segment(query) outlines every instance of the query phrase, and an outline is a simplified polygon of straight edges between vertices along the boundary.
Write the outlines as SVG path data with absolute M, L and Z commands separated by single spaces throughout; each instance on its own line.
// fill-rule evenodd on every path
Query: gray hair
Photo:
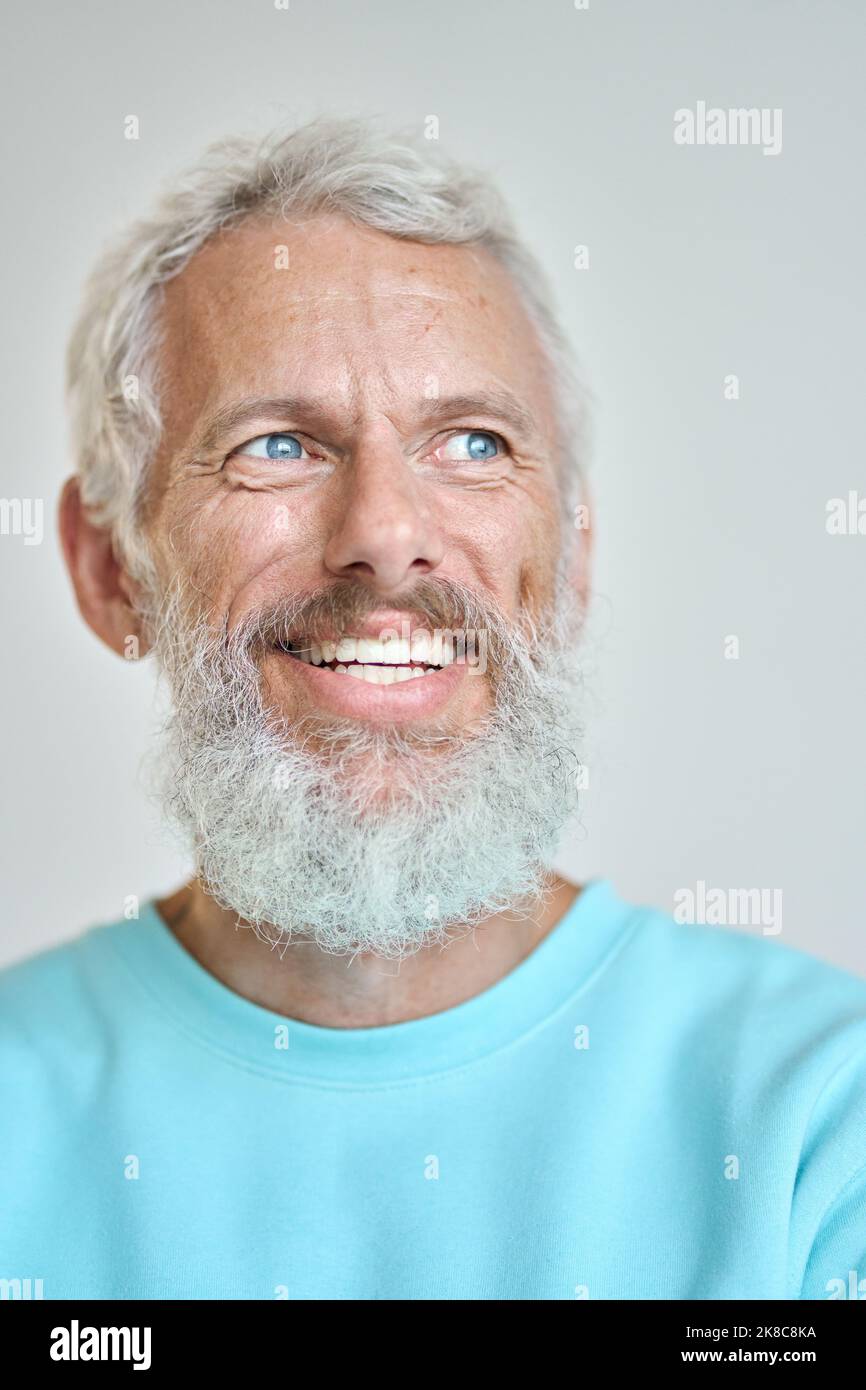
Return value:
M 289 133 L 277 130 L 263 139 L 237 138 L 217 142 L 164 196 L 151 217 L 138 221 L 108 250 L 87 282 L 83 303 L 67 349 L 67 388 L 74 457 L 85 505 L 92 520 L 110 530 L 116 550 L 134 577 L 151 586 L 156 579 L 140 523 L 148 472 L 162 435 L 158 391 L 159 304 L 162 286 L 178 274 L 211 236 L 256 215 L 335 213 L 396 237 L 426 243 L 467 244 L 487 249 L 510 274 L 537 333 L 551 373 L 566 512 L 570 512 L 588 439 L 587 396 L 556 318 L 542 269 L 520 241 L 502 197 L 488 178 L 441 155 L 432 143 L 381 133 L 371 120 L 319 118 Z

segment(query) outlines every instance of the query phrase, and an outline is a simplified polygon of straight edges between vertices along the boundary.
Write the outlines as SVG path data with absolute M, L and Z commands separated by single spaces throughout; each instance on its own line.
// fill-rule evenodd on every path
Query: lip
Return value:
M 269 654 L 282 663 L 290 663 L 293 678 L 305 684 L 311 701 L 319 709 L 341 716 L 382 723 L 399 723 L 435 716 L 445 707 L 470 669 L 463 662 L 454 662 L 418 679 L 403 681 L 384 686 L 372 684 L 346 674 L 333 671 L 326 666 L 315 666 L 275 647 Z M 388 623 L 380 623 L 368 631 L 364 630 L 365 625 L 353 630 L 357 636 L 377 636 Z

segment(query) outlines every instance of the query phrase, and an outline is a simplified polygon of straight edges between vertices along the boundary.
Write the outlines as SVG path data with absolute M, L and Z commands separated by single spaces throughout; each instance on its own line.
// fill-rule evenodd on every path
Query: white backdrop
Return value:
M 560 866 L 575 879 L 607 875 L 624 895 L 671 909 L 681 887 L 783 890 L 782 940 L 864 973 L 864 578 L 866 535 L 828 535 L 827 501 L 866 488 L 863 441 L 864 9 L 861 2 L 602 0 L 578 11 L 572 0 L 441 0 L 428 4 L 294 0 L 283 10 L 264 0 L 152 0 L 140 8 L 87 0 L 21 8 L 12 21 L 0 95 L 6 214 L 2 222 L 4 435 L 2 497 L 44 502 L 45 539 L 29 546 L 11 523 L 0 537 L 2 581 L 4 857 L 1 961 L 15 958 L 121 914 L 123 895 L 166 892 L 187 874 L 139 785 L 139 764 L 153 732 L 153 673 L 105 651 L 78 618 L 61 563 L 53 520 L 58 490 L 69 468 L 62 405 L 62 353 L 84 276 L 109 234 L 146 207 L 158 185 L 215 137 L 321 114 L 382 113 L 400 127 L 437 116 L 443 145 L 496 173 L 547 273 L 598 400 L 593 483 L 598 530 L 587 714 L 589 783 L 581 824 L 562 849 Z M 676 145 L 673 112 L 707 106 L 781 110 L 782 151 L 766 156 L 759 145 Z M 124 139 L 124 119 L 139 117 L 140 139 Z M 589 268 L 575 268 L 575 246 L 588 247 Z M 739 399 L 724 398 L 728 375 L 739 378 Z M 739 638 L 739 660 L 725 659 L 727 637 Z

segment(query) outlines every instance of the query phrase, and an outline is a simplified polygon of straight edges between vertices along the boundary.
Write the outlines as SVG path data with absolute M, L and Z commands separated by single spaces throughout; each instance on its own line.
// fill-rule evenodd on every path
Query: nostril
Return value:
M 373 565 L 365 561 L 356 561 L 348 564 L 342 567 L 342 572 L 348 574 L 360 574 L 366 576 L 373 576 L 376 572 Z

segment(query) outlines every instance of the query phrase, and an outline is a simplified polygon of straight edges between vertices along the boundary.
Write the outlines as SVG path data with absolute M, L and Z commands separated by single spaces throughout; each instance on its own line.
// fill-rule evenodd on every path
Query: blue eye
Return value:
M 501 442 L 496 434 L 485 431 L 473 431 L 457 435 L 447 442 L 442 451 L 442 456 L 450 460 L 484 461 L 499 454 Z
M 274 460 L 293 460 L 303 458 L 305 451 L 296 436 L 286 433 L 274 433 L 257 437 L 240 446 L 233 452 L 257 458 L 264 458 Z

